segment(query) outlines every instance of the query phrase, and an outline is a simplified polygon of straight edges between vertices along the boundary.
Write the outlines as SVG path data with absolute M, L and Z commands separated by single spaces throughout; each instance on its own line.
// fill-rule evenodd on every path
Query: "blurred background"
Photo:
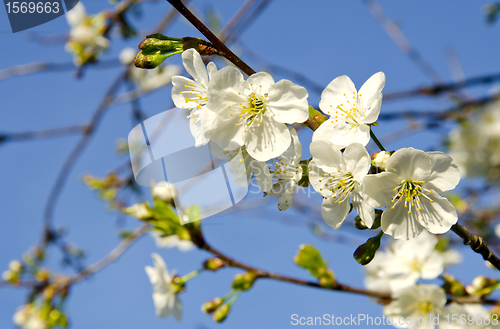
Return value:
M 276 80 L 288 79 L 307 88 L 311 105 L 317 107 L 322 90 L 337 76 L 348 75 L 358 88 L 374 73 L 383 71 L 386 76 L 381 116 L 374 131 L 388 150 L 410 147 L 456 153 L 461 160 L 460 169 L 465 176 L 451 197 L 460 213 L 460 222 L 467 223 L 475 233 L 483 234 L 495 248 L 498 242 L 493 230 L 498 219 L 497 163 L 492 158 L 497 144 L 482 145 L 487 140 L 476 133 L 484 129 L 500 134 L 500 128 L 478 114 L 485 104 L 493 108 L 500 85 L 500 44 L 498 40 L 500 24 L 484 11 L 492 1 L 454 2 L 334 1 L 192 0 L 187 6 L 216 33 L 225 32 L 231 48 L 255 70 L 270 72 Z M 135 49 L 148 33 L 155 31 L 173 37 L 203 37 L 191 24 L 175 13 L 166 1 L 137 1 L 123 14 L 124 18 L 109 27 L 109 48 L 98 55 L 97 62 L 78 67 L 67 45 L 70 27 L 64 16 L 32 29 L 12 34 L 5 10 L 0 10 L 0 85 L 1 227 L 0 270 L 7 269 L 10 260 L 18 259 L 41 241 L 45 217 L 63 236 L 47 249 L 45 267 L 57 273 L 74 274 L 77 269 L 101 259 L 121 241 L 120 235 L 139 226 L 137 220 L 112 210 L 117 204 L 130 205 L 137 201 L 130 187 L 101 196 L 84 185 L 83 175 L 102 177 L 114 172 L 124 179 L 130 175 L 126 141 L 130 131 L 138 122 L 173 108 L 168 79 L 144 86 L 144 78 L 128 81 L 119 80 L 126 66 L 118 60 L 126 47 Z M 188 282 L 186 291 L 179 295 L 183 305 L 183 321 L 156 318 L 151 287 L 143 266 L 152 265 L 151 252 L 157 252 L 164 258 L 169 269 L 183 275 L 197 269 L 210 255 L 203 251 L 182 252 L 176 249 L 159 249 L 148 233 L 127 250 L 120 259 L 89 278 L 72 286 L 65 307 L 71 328 L 292 328 L 290 315 L 309 316 L 367 314 L 372 317 L 381 316 L 382 307 L 366 297 L 261 279 L 235 302 L 227 319 L 221 325 L 199 310 L 203 302 L 227 294 L 237 269 L 223 269 L 214 273 L 204 273 Z M 306 271 L 294 264 L 293 258 L 300 244 L 312 244 L 320 251 L 339 281 L 357 287 L 363 287 L 364 269 L 352 257 L 353 251 L 375 233 L 354 229 L 352 214 L 340 230 L 336 231 L 325 225 L 320 215 L 321 199 L 318 195 L 297 194 L 292 208 L 284 212 L 277 211 L 277 197 L 261 199 L 259 194 L 250 194 L 236 209 L 210 217 L 201 222 L 205 237 L 214 247 L 243 262 L 265 270 L 308 280 L 312 279 Z M 456 248 L 464 255 L 464 261 L 448 270 L 465 284 L 480 274 L 495 277 L 496 273 L 484 265 L 484 261 L 457 240 Z M 18 307 L 27 301 L 29 289 L 0 285 L 0 328 L 13 328 L 12 316 Z M 112 16 L 117 6 L 107 1 L 80 0 L 89 16 L 106 11 Z M 180 56 L 172 56 L 162 64 L 164 70 L 185 74 Z M 305 128 L 298 131 L 304 150 L 303 159 L 308 158 L 312 131 Z M 81 249 L 84 254 L 77 262 L 63 263 L 67 252 L 78 254 Z M 188 127 L 188 120 L 173 118 L 169 125 Z M 214 58 L 218 68 L 228 65 L 223 59 Z M 371 153 L 379 150 L 371 142 L 367 149 Z M 149 198 L 149 188 L 140 188 L 145 198 Z M 382 241 L 382 248 L 392 240 L 386 235 Z M 467 88 L 457 88 L 457 83 L 468 81 Z M 481 154 L 474 153 L 480 143 L 483 147 Z M 82 134 L 90 122 L 93 129 Z M 99 106 L 107 98 L 106 106 Z

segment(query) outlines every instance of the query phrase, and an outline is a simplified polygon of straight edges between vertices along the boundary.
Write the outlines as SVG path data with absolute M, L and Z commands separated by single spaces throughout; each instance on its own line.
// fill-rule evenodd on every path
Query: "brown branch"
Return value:
M 388 35 L 393 41 L 403 54 L 405 54 L 428 78 L 434 81 L 439 82 L 443 80 L 440 75 L 432 66 L 411 44 L 406 38 L 399 28 L 385 13 L 377 1 L 373 0 L 363 0 L 363 2 L 371 14 Z
M 173 7 L 191 23 L 218 49 L 221 55 L 222 55 L 248 75 L 253 75 L 251 74 L 257 73 L 251 68 L 230 50 L 219 38 L 198 19 L 195 15 L 190 12 L 180 0 L 167 0 Z
M 464 244 L 470 246 L 473 251 L 477 253 L 482 255 L 483 259 L 490 262 L 495 267 L 500 270 L 500 260 L 488 247 L 485 241 L 481 237 L 473 235 L 466 227 L 457 223 L 452 226 L 451 230 L 464 240 Z
M 83 125 L 75 125 L 63 127 L 42 130 L 13 133 L 6 133 L 0 134 L 0 142 L 21 141 L 37 139 L 42 139 L 63 136 L 82 133 L 88 128 L 88 125 L 81 124 Z

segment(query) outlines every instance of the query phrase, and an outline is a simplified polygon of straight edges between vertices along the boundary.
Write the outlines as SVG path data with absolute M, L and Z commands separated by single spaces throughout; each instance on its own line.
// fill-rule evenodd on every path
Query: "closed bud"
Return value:
M 221 322 L 225 320 L 230 310 L 230 305 L 226 304 L 219 306 L 215 311 L 214 311 L 212 316 L 215 322 Z
M 489 278 L 482 276 L 478 276 L 473 280 L 471 285 L 466 286 L 466 290 L 469 294 L 474 295 L 485 296 L 491 294 L 492 292 L 500 287 L 500 281 L 496 279 Z
M 203 268 L 208 270 L 215 271 L 225 266 L 224 262 L 219 258 L 211 258 L 204 262 L 203 267 Z
M 326 264 L 324 262 L 320 253 L 317 249 L 310 245 L 300 245 L 298 253 L 294 256 L 294 260 L 297 265 L 304 268 L 310 272 L 315 277 L 319 278 L 320 274 L 318 273 L 322 268 L 326 268 Z
M 155 53 L 145 55 L 142 51 L 138 53 L 134 62 L 134 65 L 139 68 L 148 69 L 153 69 L 157 67 L 159 65 L 168 57 L 170 57 L 168 55 L 164 55 L 159 51 Z
M 371 161 L 372 165 L 379 168 L 383 170 L 385 170 L 386 163 L 389 158 L 390 158 L 391 154 L 391 152 L 383 151 L 379 152 L 376 152 L 371 155 Z
M 180 292 L 185 290 L 185 283 L 183 279 L 177 276 L 175 276 L 172 280 L 170 284 L 170 288 L 171 290 L 174 294 L 178 294 Z
M 18 261 L 16 260 L 14 260 L 9 263 L 9 269 L 14 272 L 19 272 L 23 269 L 23 265 Z
M 202 310 L 203 312 L 208 314 L 212 313 L 222 304 L 224 300 L 222 298 L 218 297 L 214 299 L 207 302 L 202 305 Z
M 443 273 L 443 275 L 442 276 L 445 282 L 443 286 L 444 291 L 448 294 L 455 296 L 467 296 L 468 294 L 464 286 L 457 280 L 451 275 L 447 273 Z
M 237 274 L 234 279 L 232 284 L 232 288 L 236 290 L 246 290 L 250 289 L 253 285 L 253 284 L 257 277 L 255 273 L 251 272 L 247 272 L 243 274 Z
M 177 191 L 174 185 L 165 181 L 157 183 L 153 186 L 152 191 L 152 196 L 156 199 L 162 201 L 166 203 L 173 203 L 173 202 L 177 195 Z

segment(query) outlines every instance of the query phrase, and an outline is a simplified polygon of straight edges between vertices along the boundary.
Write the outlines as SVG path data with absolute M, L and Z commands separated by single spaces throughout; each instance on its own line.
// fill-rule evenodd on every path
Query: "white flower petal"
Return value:
M 324 181 L 324 177 L 321 176 L 323 175 L 327 175 L 316 163 L 314 159 L 309 163 L 309 179 L 310 183 L 313 187 L 321 196 L 326 197 L 332 197 L 333 195 L 332 191 L 329 189 L 323 189 L 325 183 Z
M 371 160 L 370 156 L 364 146 L 358 143 L 354 143 L 347 146 L 343 154 L 343 158 L 346 166 L 346 171 L 351 173 L 357 182 L 361 182 L 368 173 L 371 164 Z
M 322 216 L 325 222 L 330 226 L 336 230 L 340 227 L 347 216 L 350 208 L 349 198 L 346 198 L 343 202 L 339 203 L 332 198 L 327 198 L 323 200 L 322 207 Z
M 386 171 L 394 173 L 402 180 L 408 180 L 412 181 L 419 180 L 426 180 L 431 171 L 431 157 L 422 151 L 412 148 L 404 148 L 395 152 L 388 160 L 386 164 Z
M 303 87 L 295 84 L 288 80 L 280 80 L 280 81 L 270 86 L 267 98 L 266 99 L 266 105 L 270 111 L 272 111 L 274 120 L 284 123 L 300 123 L 306 121 L 308 117 L 308 103 L 307 99 L 308 95 L 307 90 Z
M 275 121 L 268 117 L 267 111 L 263 116 L 261 125 L 254 121 L 247 129 L 247 131 L 243 136 L 247 151 L 254 159 L 261 161 L 265 161 L 279 156 L 287 150 L 291 142 L 290 132 L 285 124 Z M 215 139 L 216 138 L 213 134 L 211 138 Z
M 341 104 L 345 103 L 347 99 L 344 94 L 349 95 L 356 94 L 356 89 L 354 84 L 348 76 L 344 75 L 336 78 L 332 81 L 329 84 L 322 93 L 320 102 L 319 106 L 323 113 L 327 113 Z
M 269 168 L 265 162 L 261 162 L 255 160 L 251 162 L 251 166 L 253 170 L 253 172 L 256 178 L 257 183 L 260 189 L 264 192 L 269 192 L 272 186 L 272 177 L 269 171 Z
M 381 96 L 381 92 L 385 85 L 385 74 L 382 72 L 378 72 L 371 76 L 362 86 L 359 90 L 359 96 L 362 101 L 365 111 L 372 107 L 374 102 L 378 100 Z
M 363 180 L 360 186 L 361 195 L 365 201 L 370 205 L 374 207 L 379 207 L 384 206 L 390 204 L 392 199 L 396 193 L 393 189 L 401 182 L 396 175 L 392 173 L 384 172 L 379 174 L 371 175 L 367 175 Z
M 369 110 L 364 113 L 365 116 L 361 116 L 356 119 L 360 123 L 364 123 L 366 124 L 375 122 L 378 118 L 380 111 L 382 100 L 382 94 L 380 94 L 379 98 L 374 101 L 371 105 Z
M 313 141 L 318 140 L 328 140 L 339 147 L 343 147 L 353 143 L 359 143 L 364 146 L 367 145 L 370 139 L 370 127 L 364 124 L 359 125 L 355 125 L 341 121 L 333 123 L 330 120 L 323 123 L 313 134 Z
M 291 158 L 291 164 L 295 166 L 298 166 L 301 160 L 302 156 L 302 146 L 296 131 L 293 127 L 289 126 L 289 129 L 292 140 L 291 146 L 293 146 L 293 149 L 294 153 Z
M 440 192 L 451 190 L 459 183 L 460 179 L 460 172 L 457 165 L 453 161 L 451 157 L 441 152 L 427 152 L 426 154 L 431 157 L 432 164 L 430 176 L 426 179 L 426 183 L 424 186 L 429 189 L 433 189 Z
M 292 206 L 295 189 L 295 182 L 291 181 L 289 181 L 287 185 L 285 185 L 283 190 L 280 195 L 278 203 L 278 208 L 280 211 L 284 211 L 288 209 Z
M 362 220 L 365 225 L 369 228 L 371 228 L 372 227 L 375 216 L 375 211 L 374 207 L 371 206 L 366 203 L 358 192 L 354 191 L 353 190 L 352 197 L 352 201 L 353 207 L 356 211 Z
M 391 236 L 395 239 L 401 239 L 406 240 L 417 237 L 422 232 L 423 228 L 419 221 L 415 211 L 408 215 L 408 208 L 405 208 L 403 202 L 399 202 L 394 208 L 388 206 L 383 213 L 381 219 L 381 227 L 383 232 Z
M 442 255 L 438 252 L 437 251 L 433 251 L 430 255 L 425 261 L 421 269 L 421 278 L 426 279 L 434 279 L 436 278 L 443 273 L 444 268 L 443 263 L 443 259 Z
M 217 72 L 217 67 L 215 63 L 213 62 L 209 62 L 207 65 L 207 71 L 209 78 L 209 80 L 211 80 L 213 75 Z
M 188 49 L 182 53 L 183 64 L 187 72 L 194 78 L 197 83 L 202 85 L 206 89 L 209 83 L 208 78 L 207 70 L 203 61 L 200 55 L 196 50 L 191 48 L 192 49 Z
M 419 222 L 429 230 L 429 232 L 436 234 L 442 234 L 450 230 L 451 226 L 457 222 L 458 218 L 455 208 L 447 199 L 435 193 L 430 193 L 424 190 L 421 194 L 426 196 L 428 198 L 420 197 L 422 210 L 418 212 L 424 215 L 418 217 Z
M 256 73 L 251 75 L 247 80 L 249 86 L 251 91 L 261 95 L 267 94 L 271 86 L 275 84 L 274 80 L 270 74 L 265 72 L 258 72 Z
M 330 142 L 325 140 L 315 140 L 310 145 L 310 151 L 313 158 L 312 162 L 320 168 L 327 172 L 333 173 L 339 170 L 345 171 L 345 165 L 339 148 L 334 145 Z
M 173 84 L 171 96 L 175 106 L 179 108 L 192 108 L 198 106 L 198 103 L 188 100 L 194 97 L 185 92 L 189 92 L 191 88 L 191 83 L 195 83 L 194 81 L 185 77 L 181 76 L 173 76 L 172 79 L 172 86 Z

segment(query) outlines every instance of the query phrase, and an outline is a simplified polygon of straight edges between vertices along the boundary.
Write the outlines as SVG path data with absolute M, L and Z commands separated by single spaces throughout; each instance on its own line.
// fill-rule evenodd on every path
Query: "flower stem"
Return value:
M 378 139 L 372 130 L 370 126 L 370 135 L 373 140 L 379 148 L 382 151 L 386 151 L 384 147 Z
M 181 277 L 181 280 L 184 282 L 186 282 L 191 279 L 195 277 L 199 274 L 205 270 L 202 268 L 197 270 L 196 270 L 189 273 Z

